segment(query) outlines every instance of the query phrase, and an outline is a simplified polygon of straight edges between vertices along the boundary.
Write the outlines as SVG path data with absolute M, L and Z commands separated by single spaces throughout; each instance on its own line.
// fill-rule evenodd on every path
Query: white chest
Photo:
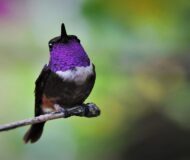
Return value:
M 75 67 L 74 69 L 65 71 L 57 71 L 56 74 L 62 78 L 63 78 L 63 80 L 69 81 L 73 81 L 77 83 L 78 84 L 82 84 L 87 78 L 89 76 L 93 74 L 93 67 L 92 62 L 89 66 L 85 67 Z

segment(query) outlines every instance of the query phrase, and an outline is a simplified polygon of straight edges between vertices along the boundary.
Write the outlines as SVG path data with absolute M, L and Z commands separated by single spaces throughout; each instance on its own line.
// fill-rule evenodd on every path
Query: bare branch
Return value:
M 95 117 L 100 115 L 100 110 L 96 105 L 92 103 L 88 103 L 80 106 L 76 106 L 65 110 L 61 112 L 54 112 L 38 116 L 38 117 L 31 118 L 14 122 L 2 125 L 0 125 L 0 131 L 5 131 L 28 125 L 34 124 L 51 120 L 61 118 L 66 118 L 72 116 L 78 116 L 91 118 L 89 117 Z

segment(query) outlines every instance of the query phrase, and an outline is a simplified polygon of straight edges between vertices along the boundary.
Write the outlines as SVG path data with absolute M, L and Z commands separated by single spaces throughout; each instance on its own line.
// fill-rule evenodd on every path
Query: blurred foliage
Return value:
M 168 0 L 164 1 L 140 0 L 127 1 L 121 0 L 116 1 L 112 0 L 108 1 L 94 0 L 89 1 L 85 0 L 78 1 L 74 0 L 66 1 L 57 0 L 53 1 L 47 0 L 38 1 L 20 0 L 0 0 L 0 78 L 1 88 L 0 97 L 1 124 L 8 122 L 33 116 L 34 95 L 33 97 L 34 82 L 44 64 L 48 62 L 48 41 L 53 37 L 58 35 L 60 31 L 60 23 L 65 22 L 68 34 L 76 34 L 80 39 L 83 45 L 96 67 L 97 77 L 94 89 L 87 102 L 93 101 L 101 108 L 102 114 L 99 118 L 90 119 L 74 117 L 62 120 L 57 120 L 47 123 L 43 136 L 38 143 L 30 145 L 23 145 L 22 137 L 27 128 L 22 128 L 0 134 L 0 159 L 10 160 L 14 159 L 27 160 L 41 159 L 48 160 L 57 159 L 80 160 L 115 159 L 148 160 L 147 156 L 135 156 L 148 154 L 149 159 L 160 160 L 190 159 L 190 155 L 186 151 L 190 144 L 189 140 L 190 102 L 190 58 L 189 54 L 190 26 L 190 2 L 186 0 Z M 178 140 L 177 137 L 185 137 Z

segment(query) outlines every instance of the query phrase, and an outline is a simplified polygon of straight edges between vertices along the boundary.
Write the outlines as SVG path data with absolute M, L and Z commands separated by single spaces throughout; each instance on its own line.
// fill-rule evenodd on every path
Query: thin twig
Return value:
M 61 118 L 67 118 L 69 114 L 69 116 L 76 116 L 91 117 L 95 117 L 100 115 L 100 111 L 98 107 L 94 104 L 93 103 L 89 103 L 89 104 L 78 106 L 73 107 L 61 112 L 54 112 L 42 115 L 32 118 L 27 119 L 14 122 L 2 125 L 0 125 L 0 132 L 3 131 L 5 131 L 28 125 L 34 124 L 51 120 Z

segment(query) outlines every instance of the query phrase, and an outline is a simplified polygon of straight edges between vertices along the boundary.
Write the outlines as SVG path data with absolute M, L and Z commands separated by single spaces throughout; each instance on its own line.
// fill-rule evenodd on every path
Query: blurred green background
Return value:
M 91 119 L 75 117 L 64 119 L 55 120 L 47 123 L 42 138 L 35 144 L 24 144 L 22 138 L 28 127 L 24 127 L 7 132 L 0 132 L 0 160 L 18 160 L 63 160 L 124 160 L 190 160 L 190 154 L 190 44 L 190 1 L 186 0 L 135 0 L 131 1 L 125 0 L 111 0 L 107 1 L 97 0 L 40 0 L 0 0 L 0 120 L 1 124 L 34 116 L 33 115 L 34 107 L 34 83 L 42 68 L 48 61 L 49 56 L 48 41 L 52 38 L 60 34 L 60 25 L 64 21 L 68 33 L 78 35 L 85 49 L 96 66 L 97 78 L 95 86 L 87 102 L 94 102 L 103 110 L 100 117 Z

